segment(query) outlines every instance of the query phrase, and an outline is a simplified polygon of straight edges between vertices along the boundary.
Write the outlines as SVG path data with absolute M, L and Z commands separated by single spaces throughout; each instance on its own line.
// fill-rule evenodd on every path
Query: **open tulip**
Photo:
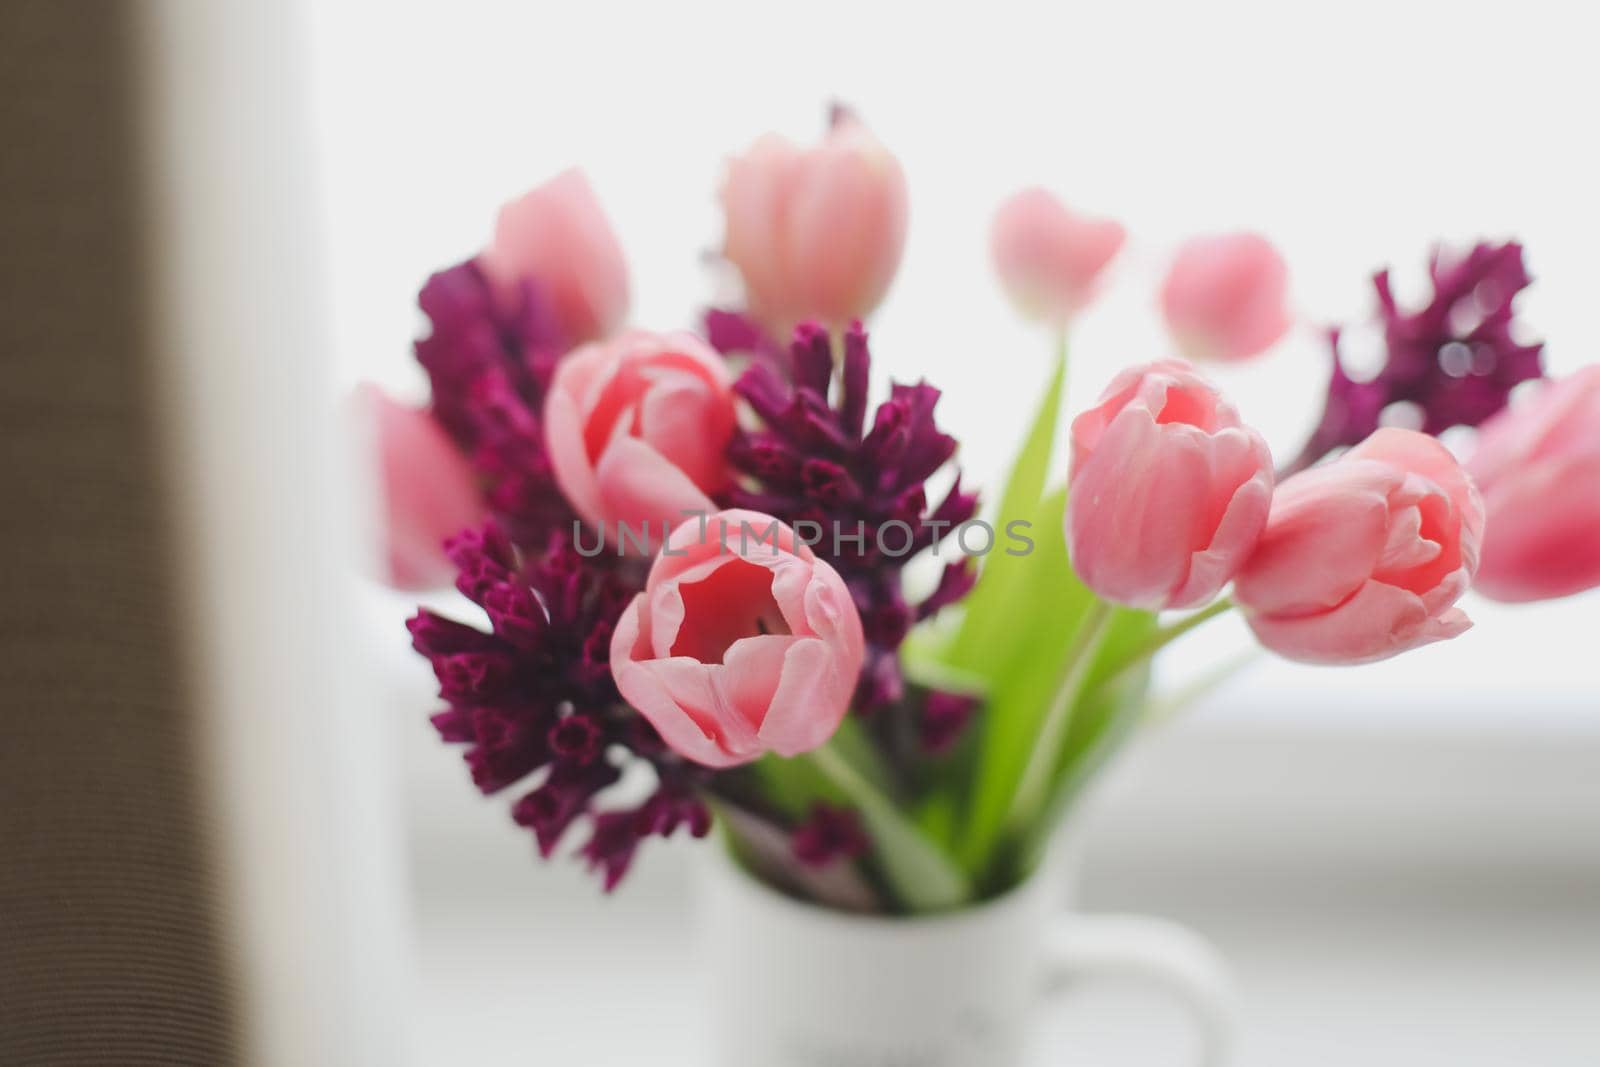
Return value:
M 1233 407 L 1186 363 L 1168 360 L 1125 371 L 1112 382 L 1098 404 L 1074 420 L 1066 531 L 1074 568 L 1084 583 L 1105 599 L 1150 610 L 1196 606 L 1212 598 L 1226 585 L 1253 549 L 1267 519 L 1273 481 L 1270 453 L 1259 433 L 1242 423 Z
M 774 133 L 762 137 L 729 165 L 721 196 L 726 218 L 724 254 L 742 273 L 750 313 L 782 338 L 800 321 L 814 319 L 829 327 L 842 327 L 869 314 L 883 299 L 899 265 L 907 228 L 907 186 L 900 164 L 853 115 L 840 111 L 820 146 L 805 149 Z
M 711 496 L 730 483 L 725 454 L 735 423 L 730 377 L 722 359 L 694 335 L 634 332 L 579 348 L 559 364 L 545 403 L 545 440 L 559 488 L 582 517 L 612 531 L 624 548 L 630 543 L 617 528 L 618 524 L 637 540 L 656 544 L 689 513 L 713 511 Z
M 444 540 L 482 521 L 486 511 L 474 474 L 467 461 L 429 412 L 397 403 L 372 384 L 362 384 L 351 398 L 354 417 L 376 447 L 381 482 L 385 580 L 396 589 L 423 590 L 449 586 L 456 571 L 444 554 Z
M 1008 294 L 1024 313 L 1063 326 L 1092 299 L 1099 278 L 1126 241 L 1125 229 L 1115 221 L 1086 218 L 1067 209 L 1056 196 L 1043 188 L 1029 188 L 1010 196 L 998 209 L 991 228 L 991 250 L 996 270 Z
M 498 303 L 515 309 L 523 298 L 522 285 L 531 283 L 571 345 L 608 336 L 619 327 L 626 314 L 629 299 L 627 269 L 622 252 L 589 183 L 581 172 L 572 168 L 505 205 L 498 215 L 492 240 L 478 261 L 494 290 Z
M 1484 424 L 1468 467 L 1483 495 L 1489 525 L 1475 588 L 1493 599 L 1518 602 L 1556 598 L 1600 586 L 1600 364 L 1545 386 L 1528 404 L 1505 411 Z
M 621 693 L 656 729 L 669 746 L 685 758 L 713 768 L 746 763 L 769 751 L 791 757 L 820 747 L 833 735 L 847 709 L 864 660 L 864 634 L 857 609 L 841 577 L 775 518 L 753 511 L 731 510 L 679 525 L 652 565 L 645 588 L 625 610 L 614 632 L 610 655 L 611 670 Z
M 1470 479 L 1451 453 L 1433 437 L 1408 430 L 1384 427 L 1337 460 L 1293 476 L 1277 487 L 1266 531 L 1236 581 L 1235 595 L 1260 643 L 1288 658 L 1312 663 L 1345 664 L 1380 660 L 1428 643 L 1459 635 L 1471 622 L 1454 604 L 1473 580 L 1484 527 L 1484 505 Z
M 1161 301 L 1168 328 L 1181 351 L 1190 358 L 1229 361 L 1244 360 L 1264 352 L 1284 336 L 1292 322 L 1287 301 L 1288 270 L 1282 256 L 1267 239 L 1249 232 L 1191 238 L 1179 251 L 1162 286 Z

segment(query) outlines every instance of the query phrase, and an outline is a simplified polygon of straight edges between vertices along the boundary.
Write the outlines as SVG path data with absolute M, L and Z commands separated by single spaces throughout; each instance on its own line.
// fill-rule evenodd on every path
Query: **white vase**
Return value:
M 1104 976 L 1142 978 L 1170 990 L 1187 1006 L 1200 1034 L 1201 1064 L 1217 1067 L 1225 1062 L 1232 1026 L 1230 982 L 1219 955 L 1194 933 L 1166 920 L 1134 916 L 1086 916 L 1065 910 L 1056 863 L 1000 898 L 955 913 L 917 918 L 862 916 L 820 908 L 785 896 L 749 876 L 720 849 L 713 847 L 703 886 L 701 923 L 708 966 L 709 1019 L 717 1067 L 1014 1067 L 1020 1062 L 1028 1023 L 1040 1001 L 1069 991 L 1083 979 Z

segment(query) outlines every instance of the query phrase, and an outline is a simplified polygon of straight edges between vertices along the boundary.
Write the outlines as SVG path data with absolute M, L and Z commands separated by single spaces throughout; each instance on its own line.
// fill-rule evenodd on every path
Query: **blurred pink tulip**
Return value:
M 634 536 L 647 535 L 655 546 L 691 511 L 713 511 L 710 495 L 726 487 L 730 479 L 724 454 L 736 423 L 729 374 L 721 357 L 698 338 L 687 333 L 653 334 L 638 331 L 580 347 L 559 364 L 544 406 L 546 445 L 559 487 L 578 513 L 615 536 L 616 524 L 623 524 Z
M 514 308 L 522 298 L 520 287 L 525 281 L 534 283 L 570 342 L 574 345 L 608 336 L 622 324 L 629 302 L 628 278 L 624 256 L 588 181 L 580 171 L 571 168 L 501 208 L 490 245 L 481 253 L 480 264 L 501 303 Z
M 1385 427 L 1335 461 L 1292 476 L 1277 488 L 1265 534 L 1236 580 L 1235 595 L 1261 644 L 1288 658 L 1310 663 L 1341 664 L 1375 661 L 1464 632 L 1472 623 L 1455 605 L 1475 574 L 1484 525 L 1483 503 L 1466 472 L 1437 439 L 1412 431 Z
M 791 757 L 821 746 L 833 735 L 848 708 L 864 659 L 864 636 L 858 612 L 843 580 L 786 526 L 759 512 L 732 510 L 679 525 L 651 567 L 645 591 L 636 596 L 617 624 L 610 652 L 612 672 L 622 696 L 650 721 L 670 747 L 687 759 L 713 768 L 746 763 L 769 751 Z
M 724 255 L 742 274 L 750 313 L 784 339 L 798 322 L 814 319 L 833 329 L 867 316 L 884 298 L 899 265 L 906 235 L 908 193 L 901 165 L 853 115 L 840 111 L 819 147 L 803 149 L 775 133 L 764 136 L 730 162 L 722 192 L 726 224 Z
M 1125 242 L 1126 232 L 1118 222 L 1086 218 L 1069 211 L 1053 193 L 1041 188 L 1027 188 L 1006 199 L 997 210 L 991 229 L 991 250 L 995 267 L 1008 294 L 1024 313 L 1063 326 L 1093 298 L 1099 278 Z
M 382 494 L 382 515 L 386 582 L 397 589 L 424 590 L 449 586 L 456 571 L 443 552 L 443 542 L 463 529 L 480 523 L 487 514 L 473 471 L 464 457 L 429 412 L 397 403 L 372 384 L 362 384 L 350 398 L 354 417 L 376 447 Z
M 1507 410 L 1484 424 L 1468 467 L 1483 495 L 1489 521 L 1475 589 L 1496 600 L 1518 602 L 1556 598 L 1600 586 L 1600 364 L 1543 387 L 1531 403 Z
M 1264 352 L 1284 336 L 1292 322 L 1287 303 L 1288 270 L 1283 258 L 1267 239 L 1249 232 L 1192 238 L 1181 247 L 1162 286 L 1161 300 L 1168 327 L 1181 351 L 1190 358 L 1224 361 L 1242 361 Z
M 1106 600 L 1153 610 L 1196 606 L 1214 597 L 1232 578 L 1254 547 L 1266 522 L 1273 485 L 1271 455 L 1261 435 L 1241 422 L 1235 410 L 1185 362 L 1165 361 L 1125 371 L 1111 383 L 1098 405 L 1077 417 L 1072 426 L 1067 536 L 1073 566 L 1084 583 Z

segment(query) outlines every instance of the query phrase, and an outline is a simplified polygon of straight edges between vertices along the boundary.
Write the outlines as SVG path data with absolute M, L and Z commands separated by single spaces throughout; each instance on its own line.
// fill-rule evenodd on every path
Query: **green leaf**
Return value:
M 1091 683 L 1091 691 L 1077 718 L 1081 728 L 1064 751 L 1044 817 L 1032 831 L 1023 851 L 1024 863 L 1031 866 L 1047 846 L 1055 825 L 1069 816 L 1071 806 L 1095 778 L 1141 729 L 1161 725 L 1183 708 L 1217 689 L 1260 656 L 1257 649 L 1223 662 L 1179 690 L 1159 698 L 1152 698 L 1148 691 L 1149 663 L 1131 672 L 1127 668 L 1128 655 L 1151 640 L 1157 632 L 1155 616 L 1129 612 L 1125 631 L 1108 642 L 1095 671 L 1101 680 Z M 1111 684 L 1102 684 L 1112 675 L 1120 676 Z
M 945 849 L 953 843 L 957 825 L 957 808 L 953 794 L 946 792 L 936 792 L 929 795 L 917 808 L 915 820 L 920 832 L 931 841 Z
M 1017 876 L 1031 870 L 1045 850 L 1056 828 L 1069 814 L 1072 806 L 1087 786 L 1132 737 L 1145 719 L 1149 667 L 1124 673 L 1116 684 L 1103 687 L 1091 695 L 1080 710 L 1083 727 L 1063 754 L 1049 801 L 1037 822 L 1028 829 L 1017 855 Z M 1117 670 L 1117 666 L 1108 658 L 1103 662 L 1108 670 Z
M 1036 522 L 1034 552 L 1018 559 L 1025 580 L 1011 583 L 1006 613 L 992 622 L 993 632 L 987 635 L 994 661 L 1004 665 L 991 676 L 991 698 L 980 720 L 982 730 L 966 828 L 958 855 L 969 874 L 978 874 L 991 862 L 1018 782 L 1060 677 L 1066 654 L 1093 596 L 1071 570 L 1060 520 L 1065 505 L 1065 489 L 1049 493 L 1025 513 L 1039 520 L 1054 515 L 1054 522 Z
M 859 812 L 873 843 L 872 857 L 900 904 L 913 913 L 925 913 L 955 909 L 971 900 L 971 883 L 951 858 L 934 844 L 887 795 L 871 784 L 831 742 L 794 762 L 808 762 L 832 783 Z
M 817 802 L 837 805 L 849 804 L 851 800 L 839 786 L 811 761 L 800 759 L 787 759 L 770 754 L 751 764 L 752 769 L 761 780 L 764 795 L 780 812 L 796 820 L 804 818 Z M 846 716 L 830 743 L 847 760 L 854 771 L 880 792 L 887 792 L 889 778 L 878 753 L 854 716 Z
M 1011 470 L 994 515 L 998 529 L 996 549 L 986 556 L 977 585 L 965 600 L 965 610 L 956 635 L 944 650 L 944 660 L 950 667 L 992 680 L 1008 675 L 1010 665 L 1021 651 L 1016 644 L 1013 622 L 1016 598 L 1037 575 L 1038 549 L 1026 555 L 1011 555 L 998 546 L 1011 543 L 1005 535 L 1007 524 L 1018 519 L 1033 522 L 1033 530 L 1024 532 L 1035 540 L 1059 534 L 1061 514 L 1041 515 L 1038 508 L 1048 478 L 1064 386 L 1066 356 L 1064 344 L 1056 358 L 1054 372 Z

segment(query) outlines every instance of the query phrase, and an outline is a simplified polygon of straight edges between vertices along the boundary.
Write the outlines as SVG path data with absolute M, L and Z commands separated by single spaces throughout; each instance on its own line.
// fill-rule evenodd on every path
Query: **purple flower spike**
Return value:
M 551 530 L 568 525 L 573 514 L 553 479 L 543 446 L 541 416 L 544 398 L 556 364 L 570 346 L 536 288 L 525 284 L 522 305 L 512 314 L 498 308 L 475 259 L 432 275 L 419 294 L 419 305 L 431 323 L 431 333 L 415 343 L 416 358 L 430 377 L 434 415 L 483 477 L 490 505 L 522 543 L 537 543 Z
M 734 386 L 765 425 L 740 431 L 730 446 L 729 460 L 748 479 L 728 495 L 726 504 L 760 510 L 820 537 L 812 548 L 838 570 L 850 589 L 863 618 L 869 649 L 856 704 L 865 711 L 897 699 L 904 691 L 896 653 L 912 623 L 963 597 L 973 584 L 966 561 L 950 565 L 938 589 L 919 605 L 908 604 L 901 591 L 901 570 L 912 557 L 937 545 L 976 513 L 977 497 L 954 486 L 930 510 L 925 481 L 953 458 L 957 442 L 938 428 L 933 414 L 940 392 L 925 383 L 892 386 L 890 397 L 867 418 L 871 359 L 866 331 L 857 322 L 842 337 L 842 361 L 836 372 L 833 338 L 813 323 L 797 327 L 787 360 L 759 359 L 751 363 Z
M 929 753 L 938 754 L 949 750 L 962 735 L 979 703 L 976 697 L 934 690 L 929 692 L 923 710 L 920 731 L 922 745 Z
M 852 859 L 865 855 L 872 845 L 855 810 L 818 803 L 812 807 L 806 819 L 797 827 L 792 838 L 792 846 L 795 857 L 808 867 L 822 868 L 842 859 Z
M 711 827 L 711 816 L 704 804 L 692 794 L 671 786 L 665 785 L 637 808 L 601 813 L 595 817 L 593 834 L 580 853 L 592 869 L 601 873 L 606 892 L 613 890 L 630 868 L 639 844 L 648 836 L 669 837 L 683 826 L 696 838 L 707 836 Z
M 781 346 L 774 341 L 758 323 L 742 313 L 719 309 L 709 309 L 703 316 L 703 331 L 709 344 L 720 353 L 729 356 L 752 356 L 764 359 L 782 360 L 784 356 Z
M 529 779 L 538 782 L 512 806 L 514 820 L 534 833 L 541 854 L 551 856 L 575 822 L 591 818 L 603 857 L 596 862 L 611 886 L 622 876 L 641 837 L 669 834 L 682 824 L 698 835 L 709 830 L 709 814 L 696 796 L 707 772 L 684 762 L 662 744 L 648 724 L 621 700 L 609 671 L 608 652 L 614 625 L 639 580 L 613 557 L 584 558 L 564 533 L 550 532 L 542 552 L 526 553 L 494 522 L 463 532 L 450 541 L 447 551 L 460 570 L 459 589 L 482 607 L 492 627 L 489 632 L 422 610 L 408 622 L 414 648 L 433 664 L 446 707 L 431 718 L 443 741 L 461 746 L 475 785 L 489 795 Z M 619 779 L 624 760 L 650 763 L 661 784 L 655 798 L 620 822 L 596 809 L 597 796 Z
M 1289 472 L 1305 469 L 1332 451 L 1359 443 L 1379 427 L 1385 410 L 1394 403 L 1412 403 L 1421 412 L 1421 431 L 1436 435 L 1454 426 L 1476 426 L 1506 406 L 1511 392 L 1521 382 L 1542 377 L 1542 343 L 1522 344 L 1515 337 L 1513 306 L 1515 296 L 1530 284 L 1521 246 L 1514 242 L 1501 245 L 1479 244 L 1463 257 L 1449 260 L 1437 249 L 1429 266 L 1434 295 L 1426 306 L 1409 312 L 1400 309 L 1392 293 L 1387 270 L 1373 277 L 1383 328 L 1385 359 L 1377 374 L 1368 380 L 1352 379 L 1340 356 L 1340 330 L 1329 334 L 1333 365 L 1324 411 L 1319 424 Z

